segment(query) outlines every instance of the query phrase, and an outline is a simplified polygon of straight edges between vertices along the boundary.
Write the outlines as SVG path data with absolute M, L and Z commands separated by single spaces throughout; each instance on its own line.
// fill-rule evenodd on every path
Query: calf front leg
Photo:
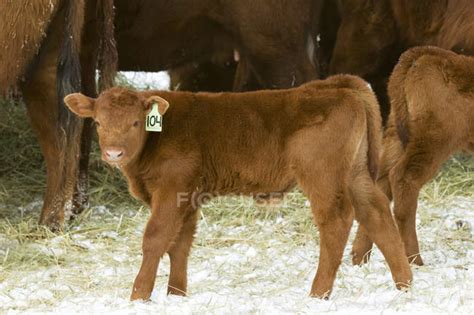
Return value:
M 196 230 L 196 224 L 198 217 L 199 211 L 193 209 L 189 209 L 184 219 L 184 223 L 178 236 L 173 245 L 168 252 L 170 259 L 170 273 L 168 287 L 168 294 L 185 296 L 187 291 L 187 270 L 188 258 Z
M 135 280 L 131 296 L 131 300 L 149 300 L 154 286 L 157 271 L 160 259 L 172 246 L 172 244 L 180 233 L 183 226 L 183 221 L 186 215 L 185 210 L 189 208 L 189 205 L 177 205 L 177 190 L 173 191 L 167 190 L 167 193 L 154 194 L 152 198 L 152 213 L 149 219 L 145 230 L 142 247 L 143 254 L 143 258 L 140 270 Z

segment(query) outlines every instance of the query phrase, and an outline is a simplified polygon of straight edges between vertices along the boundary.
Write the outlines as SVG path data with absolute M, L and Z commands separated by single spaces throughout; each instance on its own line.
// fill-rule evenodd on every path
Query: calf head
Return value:
M 102 154 L 102 159 L 108 163 L 115 166 L 121 167 L 126 165 L 135 159 L 141 152 L 147 137 L 147 132 L 145 129 L 146 115 L 150 112 L 154 104 L 158 105 L 158 110 L 163 116 L 169 107 L 168 102 L 162 98 L 157 96 L 145 97 L 142 93 L 122 88 L 113 88 L 104 92 L 96 99 L 88 97 L 80 93 L 71 94 L 65 97 L 64 101 L 71 111 L 80 117 L 91 118 L 95 121 L 99 138 L 99 143 Z

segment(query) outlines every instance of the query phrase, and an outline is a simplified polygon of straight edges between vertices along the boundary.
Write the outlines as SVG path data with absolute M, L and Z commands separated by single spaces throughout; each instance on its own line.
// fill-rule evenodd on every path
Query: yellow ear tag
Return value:
M 161 132 L 162 130 L 162 116 L 159 112 L 158 108 L 158 104 L 154 103 L 152 107 L 152 110 L 147 114 L 146 119 L 146 131 L 155 132 Z

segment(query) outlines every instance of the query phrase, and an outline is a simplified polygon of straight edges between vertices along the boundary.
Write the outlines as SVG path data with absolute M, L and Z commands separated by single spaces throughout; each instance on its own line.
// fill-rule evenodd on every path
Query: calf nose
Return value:
M 106 150 L 106 155 L 108 160 L 112 161 L 116 161 L 120 160 L 123 155 L 123 151 L 119 150 Z

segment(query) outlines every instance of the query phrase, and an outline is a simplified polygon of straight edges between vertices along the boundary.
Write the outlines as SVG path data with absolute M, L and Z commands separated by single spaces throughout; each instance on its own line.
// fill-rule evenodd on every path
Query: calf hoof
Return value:
M 359 266 L 368 263 L 370 259 L 371 249 L 367 250 L 357 250 L 354 248 L 351 252 L 352 260 L 352 264 L 356 266 Z
M 409 255 L 408 258 L 409 263 L 412 264 L 419 266 L 423 266 L 424 264 L 423 260 L 422 259 L 420 254 L 415 254 L 413 255 Z
M 332 286 L 328 286 L 327 282 L 323 283 L 319 281 L 320 282 L 313 282 L 312 289 L 311 287 L 310 297 L 319 298 L 319 299 L 328 300 L 332 291 Z
M 131 301 L 141 300 L 146 301 L 150 301 L 151 293 L 151 291 L 145 290 L 138 288 L 134 287 L 130 298 Z
M 401 291 L 407 291 L 411 288 L 411 284 L 412 282 L 410 279 L 409 281 L 397 282 L 396 283 L 396 288 Z
M 397 276 L 394 280 L 395 280 L 396 288 L 399 290 L 406 291 L 411 288 L 412 280 L 413 282 L 413 276 L 411 270 L 407 264 L 405 271 L 402 274 Z
M 167 294 L 169 295 L 186 296 L 187 296 L 186 291 L 184 290 L 178 289 L 180 288 L 172 287 L 168 286 L 168 289 Z
M 331 292 L 332 291 L 328 290 L 325 292 L 320 292 L 318 293 L 317 291 L 313 292 L 313 290 L 310 294 L 310 297 L 315 298 L 321 299 L 324 300 L 329 300 L 329 299 Z
M 370 256 L 373 245 L 373 242 L 363 233 L 359 230 L 354 241 L 351 253 L 353 265 L 360 265 L 368 263 L 370 259 Z

